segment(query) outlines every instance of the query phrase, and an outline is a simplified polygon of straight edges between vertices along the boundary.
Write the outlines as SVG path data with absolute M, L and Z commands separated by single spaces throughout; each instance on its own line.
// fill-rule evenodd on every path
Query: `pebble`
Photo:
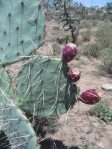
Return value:
M 112 91 L 112 84 L 103 84 L 101 88 L 108 91 Z
M 96 122 L 92 123 L 93 126 L 97 128 L 98 126 L 99 128 L 100 124 Z
M 105 149 L 104 145 L 102 144 L 104 143 L 98 143 L 98 148 L 96 149 Z

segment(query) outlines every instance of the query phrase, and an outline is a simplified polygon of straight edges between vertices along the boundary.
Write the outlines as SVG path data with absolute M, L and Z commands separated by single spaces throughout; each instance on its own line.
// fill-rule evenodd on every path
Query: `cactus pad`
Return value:
M 66 111 L 64 101 L 64 95 L 66 80 L 61 69 L 61 62 L 59 59 L 55 59 L 50 57 L 45 56 L 43 57 L 39 56 L 37 57 L 32 59 L 25 65 L 23 67 L 20 71 L 17 77 L 17 96 L 16 101 L 23 110 L 26 111 L 30 112 L 31 114 L 38 115 L 53 115 L 65 112 Z
M 17 61 L 21 60 L 24 57 L 29 55 L 43 43 L 43 41 L 45 33 L 45 18 L 43 9 L 39 1 L 40 0 L 0 0 L 0 64 L 10 64 Z
M 0 106 L 0 131 L 4 132 L 7 137 L 8 143 L 9 141 L 10 146 L 7 146 L 7 148 L 14 149 L 23 149 L 21 148 L 30 149 L 40 149 L 39 145 L 37 145 L 37 138 L 33 129 L 27 118 L 25 116 L 15 105 L 10 103 L 11 104 L 5 105 Z M 2 144 L 0 148 L 6 148 L 6 143 Z M 0 140 L 3 140 L 3 138 L 0 138 Z
M 24 148 L 31 149 L 39 149 L 39 146 L 37 146 L 37 139 L 32 127 L 27 119 L 22 112 L 18 109 L 17 108 L 13 103 L 13 93 L 11 89 L 10 79 L 8 75 L 5 70 L 1 69 L 0 72 L 0 132 L 4 132 L 7 137 L 5 145 L 3 142 L 4 139 L 2 138 L 0 138 L 0 148 L 6 148 L 7 143 L 8 141 L 11 146 L 9 148 L 7 145 L 7 148 L 13 149 L 17 148 L 19 149 Z
M 0 103 L 3 103 L 1 104 L 6 103 L 8 103 L 6 102 L 10 100 L 10 98 L 13 98 L 13 93 L 11 87 L 11 81 L 8 75 L 4 69 L 0 69 Z

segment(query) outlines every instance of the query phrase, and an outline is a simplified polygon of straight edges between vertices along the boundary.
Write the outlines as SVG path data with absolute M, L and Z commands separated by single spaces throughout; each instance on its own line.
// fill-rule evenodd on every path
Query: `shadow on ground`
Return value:
M 41 142 L 40 143 L 41 146 L 40 149 L 81 149 L 76 146 L 74 147 L 69 147 L 64 145 L 62 142 L 63 141 L 57 140 L 53 140 L 49 138 L 50 139 L 47 139 Z

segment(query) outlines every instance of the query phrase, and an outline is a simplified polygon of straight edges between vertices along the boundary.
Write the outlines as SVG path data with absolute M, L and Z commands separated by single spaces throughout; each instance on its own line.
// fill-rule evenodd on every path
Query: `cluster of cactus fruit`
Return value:
M 70 68 L 69 68 L 67 63 L 71 61 L 76 56 L 77 52 L 77 46 L 75 44 L 69 43 L 64 47 L 63 51 L 62 62 L 64 67 L 66 64 L 66 68 L 68 68 L 66 72 L 66 75 L 67 81 L 69 84 L 77 82 L 80 78 L 81 72 L 79 70 L 75 71 L 74 71 Z M 80 95 L 78 99 L 84 103 L 87 104 L 93 104 L 99 102 L 101 98 L 98 93 L 96 89 L 90 89 L 88 90 L 87 90 Z
M 78 99 L 87 104 L 92 104 L 97 102 L 101 99 L 94 89 L 89 90 L 81 94 L 79 99 L 77 97 L 78 91 L 75 83 L 79 80 L 81 75 L 80 71 L 75 71 L 68 67 L 68 63 L 75 57 L 77 53 L 77 46 L 71 43 L 66 45 L 63 50 L 62 59 L 58 59 L 47 56 L 32 56 L 32 52 L 39 47 L 43 43 L 45 32 L 45 20 L 44 11 L 39 0 L 38 1 L 32 0 L 22 0 L 18 1 L 12 0 L 0 0 L 0 20 L 1 24 L 0 29 L 1 36 L 0 37 L 0 62 L 1 66 L 6 66 L 7 64 L 11 64 L 20 60 L 25 57 L 30 57 L 28 61 L 21 68 L 16 78 L 16 90 L 13 90 L 11 83 L 11 79 L 6 72 L 4 68 L 1 67 L 0 74 L 0 131 L 3 131 L 7 137 L 11 149 L 17 148 L 19 149 L 23 148 L 28 149 L 39 149 L 40 147 L 37 143 L 37 138 L 33 129 L 33 128 L 24 114 L 24 113 L 28 113 L 34 116 L 56 116 L 69 110 L 75 103 Z M 10 147 L 3 143 L 1 148 Z M 4 138 L 0 138 L 1 141 Z

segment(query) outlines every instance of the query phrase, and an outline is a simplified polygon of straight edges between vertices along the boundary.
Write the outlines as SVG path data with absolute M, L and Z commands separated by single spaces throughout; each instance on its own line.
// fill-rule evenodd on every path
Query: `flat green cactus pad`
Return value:
M 21 60 L 24 57 L 29 55 L 43 43 L 43 41 L 45 34 L 45 18 L 43 9 L 39 1 L 40 0 L 0 0 L 0 64 L 10 64 L 17 61 Z
M 0 71 L 0 103 L 8 103 L 6 102 L 10 100 L 10 98 L 13 98 L 13 93 L 11 87 L 11 81 L 8 75 L 5 70 L 1 68 Z
M 31 59 L 28 63 L 23 66 L 19 73 L 17 77 L 17 92 L 16 101 L 20 108 L 22 108 L 23 111 L 26 111 L 30 113 L 31 114 L 45 116 L 51 115 L 55 115 L 66 112 L 64 96 L 65 92 L 65 88 L 66 80 L 64 76 L 63 76 L 61 60 L 43 56 L 45 57 L 38 56 L 38 57 Z
M 12 145 L 8 148 L 13 149 L 17 148 L 19 149 L 23 148 L 28 149 L 39 149 L 39 144 L 37 147 L 37 139 L 33 129 L 29 122 L 23 113 L 18 109 L 17 108 L 13 103 L 13 93 L 11 89 L 10 79 L 8 75 L 4 69 L 1 69 L 0 72 L 0 131 L 4 132 L 7 137 L 7 141 L 8 140 L 10 145 Z M 3 143 L 4 138 L 0 138 L 0 149 L 6 148 L 5 147 L 6 144 Z
M 10 103 L 11 104 L 0 105 L 0 131 L 4 132 L 7 137 L 7 141 L 9 141 L 10 146 L 8 147 L 7 145 L 7 148 L 14 149 L 23 149 L 21 148 L 28 149 L 40 149 L 39 145 L 37 145 L 37 138 L 33 129 L 27 118 L 25 116 L 15 105 Z M 0 138 L 1 142 L 2 141 L 0 148 L 5 148 L 6 143 L 4 142 L 3 144 L 3 138 Z

